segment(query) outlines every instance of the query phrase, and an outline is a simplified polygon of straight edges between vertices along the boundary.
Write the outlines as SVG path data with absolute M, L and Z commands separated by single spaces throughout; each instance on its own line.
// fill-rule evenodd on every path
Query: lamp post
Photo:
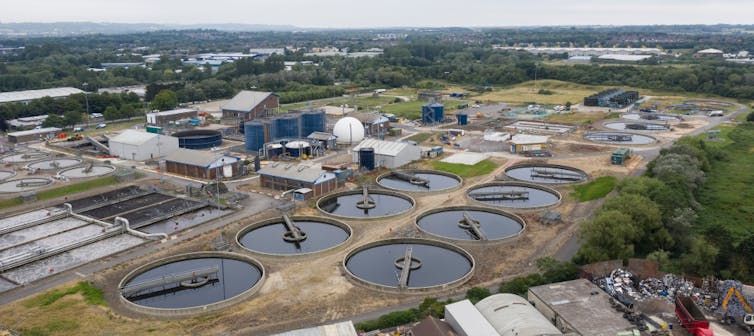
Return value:
M 216 184 L 217 200 L 217 208 L 220 209 L 220 191 L 219 187 L 220 177 L 220 172 L 224 167 L 224 158 L 221 159 L 221 164 L 218 168 L 217 172 L 216 173 L 216 180 L 217 180 Z
M 90 120 L 88 97 L 88 93 L 86 90 L 88 84 L 89 83 L 85 82 L 81 84 L 84 89 L 85 100 L 86 108 L 86 122 L 87 126 L 89 126 Z

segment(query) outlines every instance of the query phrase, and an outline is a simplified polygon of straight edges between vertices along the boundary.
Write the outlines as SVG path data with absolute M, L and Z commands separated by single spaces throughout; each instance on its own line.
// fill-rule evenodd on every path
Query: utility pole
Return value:
M 89 83 L 85 82 L 81 84 L 84 89 L 85 100 L 86 108 L 86 122 L 87 126 L 89 126 L 90 120 L 90 115 L 88 99 L 88 93 L 86 90 L 88 84 Z

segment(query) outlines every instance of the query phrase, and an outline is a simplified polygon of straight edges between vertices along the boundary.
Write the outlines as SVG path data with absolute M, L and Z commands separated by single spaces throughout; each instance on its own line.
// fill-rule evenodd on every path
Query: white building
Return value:
M 0 92 L 0 103 L 20 102 L 25 104 L 32 100 L 39 99 L 45 97 L 50 97 L 55 99 L 60 98 L 64 98 L 74 94 L 80 94 L 85 92 L 81 90 L 71 87 L 62 87 L 58 88 L 35 90 L 31 90 L 7 92 Z
M 480 301 L 474 306 L 468 299 L 445 306 L 445 320 L 459 336 L 486 336 L 490 335 L 499 336 L 553 336 L 562 335 L 561 331 L 556 327 L 541 313 L 525 299 L 513 294 L 495 294 Z
M 359 162 L 359 151 L 363 148 L 370 148 L 374 149 L 374 159 L 375 167 L 383 167 L 391 169 L 403 166 L 421 158 L 421 149 L 419 146 L 410 144 L 405 142 L 398 142 L 386 141 L 375 139 L 365 139 L 358 145 L 352 149 L 352 162 Z
M 125 130 L 125 131 L 109 140 L 109 144 L 110 154 L 125 159 L 137 161 L 142 161 L 164 157 L 174 152 L 179 148 L 178 143 L 178 138 L 162 135 L 133 130 Z
M 549 138 L 548 136 L 535 135 L 527 134 L 515 134 L 510 138 L 509 144 L 511 145 L 510 150 L 513 153 L 518 153 L 534 151 L 545 150 L 548 148 Z
M 481 313 L 468 299 L 454 303 L 445 306 L 445 320 L 459 336 L 501 336 Z

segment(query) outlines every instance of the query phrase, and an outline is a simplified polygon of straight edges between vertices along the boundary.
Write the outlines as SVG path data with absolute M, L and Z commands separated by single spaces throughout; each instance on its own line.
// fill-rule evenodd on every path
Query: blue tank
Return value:
M 444 105 L 437 103 L 430 104 L 426 104 L 422 106 L 422 123 L 427 124 L 434 124 L 442 122 L 444 118 Z
M 468 114 L 464 113 L 457 113 L 456 116 L 458 125 L 467 125 L 468 123 Z
M 365 169 L 370 171 L 375 169 L 375 152 L 373 148 L 361 148 L 359 151 L 359 169 Z
M 248 122 L 244 124 L 244 133 L 246 146 L 246 150 L 256 152 L 263 148 L 264 144 L 266 143 L 265 130 L 265 125 L 261 123 L 257 122 Z
M 309 111 L 301 114 L 301 131 L 300 138 L 304 138 L 308 137 L 311 133 L 316 132 L 325 132 L 325 115 L 324 111 Z
M 272 123 L 271 132 L 270 136 L 272 139 L 295 138 L 300 138 L 299 133 L 300 135 L 300 116 L 291 114 L 289 115 L 284 115 L 274 119 Z

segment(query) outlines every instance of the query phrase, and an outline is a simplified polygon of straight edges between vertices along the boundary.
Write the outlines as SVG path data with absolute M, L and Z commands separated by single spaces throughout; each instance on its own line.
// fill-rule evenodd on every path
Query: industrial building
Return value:
M 701 50 L 695 53 L 695 57 L 699 58 L 701 57 L 705 57 L 722 58 L 724 53 L 723 52 L 723 51 L 716 49 L 711 48 L 707 49 Z
M 411 336 L 457 336 L 458 334 L 454 332 L 452 328 L 445 322 L 434 317 L 430 315 L 411 328 Z
M 60 88 L 56 88 L 35 90 L 31 90 L 7 92 L 0 92 L 0 104 L 16 102 L 25 104 L 33 100 L 40 99 L 44 97 L 50 97 L 55 99 L 67 97 L 74 94 L 81 94 L 85 91 L 71 87 L 62 87 Z
M 369 136 L 378 137 L 383 137 L 389 127 L 389 119 L 381 114 L 373 112 L 355 112 L 348 115 L 360 121 L 364 127 L 365 135 Z
M 414 161 L 420 160 L 421 156 L 421 149 L 419 146 L 410 144 L 406 142 L 400 142 L 386 141 L 375 139 L 365 139 L 358 145 L 352 149 L 352 162 L 356 163 L 360 161 L 360 151 L 363 149 L 372 149 L 374 154 L 374 163 L 375 167 L 382 167 L 390 169 L 401 167 Z
M 26 129 L 30 129 L 34 128 L 43 124 L 46 119 L 47 119 L 48 115 L 38 115 L 40 116 L 23 117 L 15 119 L 8 120 L 7 123 L 10 128 L 15 129 L 21 130 Z
M 334 149 L 337 145 L 336 141 L 337 137 L 332 134 L 323 132 L 313 132 L 306 138 L 319 142 L 320 147 L 324 149 Z
M 439 102 L 442 101 L 443 95 L 443 93 L 439 92 L 419 92 L 417 96 L 418 100 L 423 101 Z
M 633 329 L 633 325 L 627 320 L 623 318 L 623 314 L 612 307 L 609 301 L 611 297 L 596 285 L 585 279 L 578 279 L 569 281 L 530 288 L 528 292 L 528 299 L 546 318 L 554 323 L 561 331 L 585 336 L 598 335 L 614 335 L 619 332 Z
M 524 153 L 536 151 L 543 151 L 548 149 L 549 141 L 549 137 L 545 136 L 526 134 L 515 134 L 509 139 L 510 149 L 511 153 Z
M 310 328 L 294 330 L 273 335 L 271 336 L 358 336 L 352 321 L 347 321 Z
M 617 108 L 621 108 L 633 103 L 639 99 L 639 93 L 636 91 L 626 91 L 622 89 L 609 89 L 584 98 L 584 105 L 587 106 L 610 107 Z
M 526 51 L 533 54 L 568 54 L 569 57 L 574 56 L 597 56 L 615 54 L 626 54 L 630 55 L 641 54 L 662 55 L 663 51 L 658 48 L 622 48 L 580 47 L 523 47 L 493 46 L 493 49 L 506 50 L 519 50 Z
M 26 142 L 43 140 L 53 138 L 63 130 L 55 127 L 49 127 L 47 128 L 35 129 L 23 131 L 13 132 L 7 134 L 7 138 L 9 143 L 22 143 Z
M 165 170 L 170 173 L 191 177 L 210 180 L 218 178 L 218 172 L 222 178 L 230 178 L 240 176 L 242 171 L 242 159 L 222 153 L 218 153 L 179 148 L 169 155 L 165 156 Z
M 422 123 L 426 125 L 440 123 L 444 120 L 444 105 L 437 103 L 432 103 L 428 104 L 422 105 Z
M 528 302 L 521 297 L 513 294 L 495 294 L 480 301 L 474 306 L 468 299 L 445 306 L 445 319 L 448 325 L 460 336 L 530 336 L 547 335 L 554 336 L 562 334 L 550 321 Z
M 164 157 L 178 150 L 179 146 L 178 138 L 170 136 L 144 132 L 135 130 L 126 130 L 109 140 L 110 155 L 117 156 L 121 158 L 137 161 L 142 161 Z
M 260 183 L 261 187 L 284 191 L 289 191 L 306 188 L 311 189 L 311 196 L 314 197 L 320 196 L 335 190 L 337 186 L 336 174 L 323 170 L 320 165 L 298 165 L 290 163 L 273 162 L 256 172 L 260 175 Z
M 274 109 L 279 108 L 279 95 L 271 92 L 241 91 L 227 103 L 221 107 L 223 119 L 230 119 L 239 120 L 239 124 L 254 119 L 267 116 Z
M 171 110 L 158 112 L 148 113 L 146 114 L 147 120 L 147 124 L 161 126 L 173 122 L 180 120 L 187 119 L 198 119 L 198 114 L 197 110 L 193 109 L 177 109 L 175 110 Z
M 244 124 L 244 131 L 246 147 L 247 151 L 258 151 L 264 147 L 264 144 L 280 140 L 306 139 L 312 133 L 325 131 L 325 122 L 326 118 L 323 110 L 310 110 L 298 112 L 282 114 L 273 117 L 265 118 L 259 118 Z

